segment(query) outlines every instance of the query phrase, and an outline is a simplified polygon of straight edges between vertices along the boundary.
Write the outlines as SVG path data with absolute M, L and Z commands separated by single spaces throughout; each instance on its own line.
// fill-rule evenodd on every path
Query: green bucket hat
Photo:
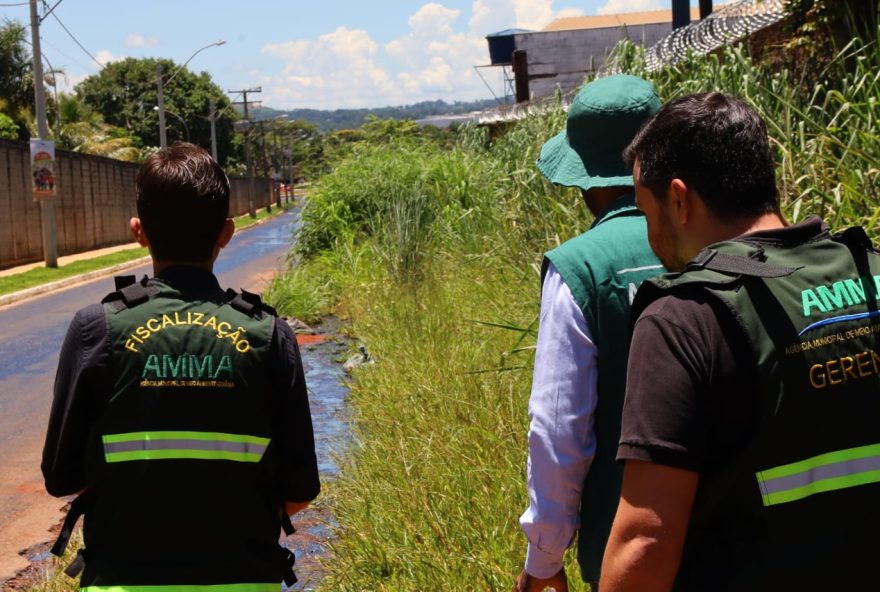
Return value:
M 594 187 L 633 186 L 632 175 L 624 161 L 622 153 L 645 121 L 659 109 L 661 104 L 652 84 L 644 79 L 629 75 L 613 75 L 590 82 L 579 91 L 569 109 L 566 130 L 546 142 L 542 148 L 537 167 L 551 182 L 565 186 L 575 186 L 587 190 Z

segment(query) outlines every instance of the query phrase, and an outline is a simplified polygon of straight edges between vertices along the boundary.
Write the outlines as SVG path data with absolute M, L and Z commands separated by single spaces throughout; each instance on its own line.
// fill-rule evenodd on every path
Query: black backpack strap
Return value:
M 284 507 L 282 505 L 282 514 L 281 523 L 282 529 L 287 536 L 293 535 L 296 531 L 291 522 L 290 517 L 287 513 Z
M 86 497 L 87 493 L 83 493 L 76 497 L 71 503 L 67 514 L 63 522 L 58 536 L 50 552 L 58 557 L 62 556 L 68 545 L 77 521 L 85 512 Z
M 283 556 L 285 564 L 283 581 L 287 587 L 292 587 L 298 580 L 295 574 L 295 555 L 293 551 L 285 547 L 282 547 Z M 292 524 L 290 517 L 286 511 L 285 504 L 281 503 L 281 526 L 286 536 L 292 536 L 296 531 Z
M 786 277 L 801 268 L 779 266 L 770 264 L 759 258 L 721 253 L 714 249 L 708 248 L 700 252 L 688 265 L 685 271 L 701 268 L 722 273 L 753 277 L 770 278 Z M 763 255 L 763 251 L 758 251 L 757 256 Z
M 288 588 L 291 588 L 299 581 L 295 573 L 295 562 L 296 558 L 293 551 L 284 547 L 283 549 L 285 554 L 284 559 L 285 563 L 283 581 Z
M 84 549 L 79 549 L 75 557 L 69 565 L 64 570 L 65 575 L 71 578 L 77 578 L 85 567 L 86 563 Z

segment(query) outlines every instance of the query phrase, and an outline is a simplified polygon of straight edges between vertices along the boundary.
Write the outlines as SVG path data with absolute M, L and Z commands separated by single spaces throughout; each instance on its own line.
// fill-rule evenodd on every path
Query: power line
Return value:
M 59 54 L 66 58 L 77 65 L 87 70 L 91 67 L 71 56 L 47 40 L 43 39 L 42 44 L 46 45 L 52 48 Z M 42 53 L 45 55 L 45 52 Z
M 17 3 L 6 3 L 0 4 L 0 7 L 9 7 L 24 6 L 29 4 L 29 2 L 21 2 Z
M 105 66 L 86 49 L 79 41 L 67 28 L 59 18 L 53 11 L 52 16 L 83 52 L 87 54 L 102 70 Z
M 55 9 L 63 0 L 59 0 L 41 17 L 40 16 L 40 21 L 41 23 L 44 19 L 50 15 L 48 14 L 52 14 Z M 48 3 L 44 0 L 43 1 L 44 8 L 48 8 Z

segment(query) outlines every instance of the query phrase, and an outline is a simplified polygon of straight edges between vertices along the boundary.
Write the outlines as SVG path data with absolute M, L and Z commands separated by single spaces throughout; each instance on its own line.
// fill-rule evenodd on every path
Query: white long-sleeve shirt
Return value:
M 593 416 L 597 402 L 597 366 L 598 352 L 583 313 L 558 271 L 551 262 L 543 280 L 540 318 L 529 410 L 530 421 L 529 438 L 528 480 L 529 506 L 519 521 L 529 541 L 525 565 L 526 573 L 537 578 L 548 578 L 561 570 L 563 553 L 571 543 L 578 527 L 582 487 L 596 449 L 593 427 Z

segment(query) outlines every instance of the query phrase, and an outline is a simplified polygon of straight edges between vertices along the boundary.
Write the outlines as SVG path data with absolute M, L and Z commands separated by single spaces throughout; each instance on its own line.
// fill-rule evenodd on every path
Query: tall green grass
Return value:
M 324 590 L 495 590 L 508 588 L 522 565 L 526 542 L 516 522 L 527 503 L 525 484 L 527 405 L 539 295 L 538 270 L 542 252 L 585 229 L 589 221 L 577 191 L 552 187 L 533 166 L 543 142 L 564 128 L 565 112 L 552 104 L 491 141 L 484 128 L 465 128 L 453 145 L 411 135 L 357 144 L 317 186 L 305 211 L 297 268 L 274 285 L 271 299 L 287 312 L 307 314 L 338 313 L 375 356 L 378 364 L 358 370 L 351 397 L 354 441 L 331 500 L 340 528 Z M 720 90 L 745 98 L 765 117 L 779 164 L 779 183 L 785 214 L 793 220 L 820 214 L 835 227 L 861 223 L 878 235 L 878 176 L 880 169 L 880 53 L 877 46 L 854 41 L 817 76 L 819 86 L 803 88 L 804 74 L 754 65 L 743 49 L 729 49 L 711 57 L 693 58 L 659 73 L 646 74 L 642 51 L 624 45 L 616 55 L 622 70 L 651 77 L 664 101 L 693 92 Z M 583 590 L 572 569 L 572 590 Z
M 694 57 L 656 73 L 646 73 L 643 50 L 629 44 L 619 47 L 616 55 L 620 69 L 652 79 L 665 101 L 692 93 L 719 90 L 737 95 L 752 104 L 766 121 L 779 166 L 779 184 L 784 211 L 796 222 L 811 214 L 823 217 L 834 227 L 863 223 L 875 238 L 880 236 L 877 221 L 880 214 L 878 194 L 880 187 L 880 49 L 877 42 L 866 43 L 854 38 L 815 76 L 820 83 L 805 88 L 806 74 L 753 65 L 744 47 L 732 47 L 708 56 Z

